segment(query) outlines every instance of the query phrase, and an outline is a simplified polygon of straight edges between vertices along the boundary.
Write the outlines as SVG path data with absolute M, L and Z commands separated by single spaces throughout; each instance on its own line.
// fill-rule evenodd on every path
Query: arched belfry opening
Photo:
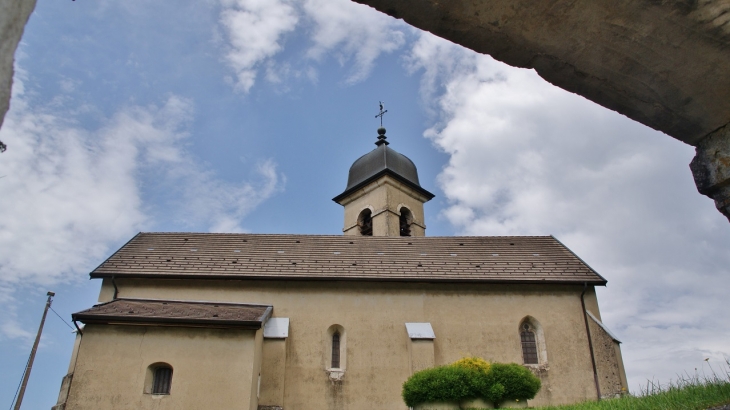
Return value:
M 360 235 L 365 236 L 373 236 L 372 217 L 372 212 L 368 207 L 362 211 L 358 217 L 358 224 Z
M 412 213 L 405 207 L 401 207 L 400 211 L 399 220 L 399 224 L 400 236 L 411 236 L 411 231 L 410 226 L 412 222 Z
M 385 128 L 379 127 L 375 149 L 356 160 L 350 167 L 347 186 L 344 192 L 332 199 L 344 207 L 345 218 L 343 231 L 345 235 L 378 236 L 425 236 L 424 204 L 435 196 L 420 185 L 416 166 L 409 158 L 389 147 Z

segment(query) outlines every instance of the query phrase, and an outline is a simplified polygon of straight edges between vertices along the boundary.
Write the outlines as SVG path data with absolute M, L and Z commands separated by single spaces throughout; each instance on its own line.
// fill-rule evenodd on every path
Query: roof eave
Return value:
M 271 316 L 273 312 L 273 306 L 269 305 L 253 304 L 247 304 L 243 305 L 223 302 L 214 302 L 219 305 L 255 307 L 262 307 L 266 309 L 256 319 L 248 320 L 209 319 L 191 318 L 175 318 L 155 317 L 123 316 L 111 314 L 90 314 L 88 311 L 97 307 L 114 303 L 121 300 L 140 302 L 165 302 L 182 303 L 191 305 L 200 304 L 208 305 L 213 302 L 153 299 L 133 299 L 121 298 L 97 304 L 93 308 L 71 314 L 73 322 L 79 321 L 85 324 L 112 324 L 135 325 L 151 325 L 193 327 L 224 328 L 249 329 L 254 330 L 261 329 Z
M 545 279 L 489 279 L 467 278 L 434 278 L 412 277 L 354 276 L 341 277 L 329 276 L 308 276 L 292 275 L 288 276 L 280 275 L 275 276 L 269 275 L 250 275 L 226 274 L 202 274 L 140 273 L 130 274 L 96 273 L 92 272 L 90 275 L 92 279 L 101 279 L 114 277 L 120 279 L 152 279 L 175 280 L 187 279 L 206 280 L 239 280 L 243 281 L 254 280 L 289 281 L 331 281 L 338 282 L 342 281 L 349 282 L 357 281 L 368 282 L 396 282 L 419 283 L 460 283 L 509 284 L 529 284 L 578 285 L 605 286 L 607 282 L 604 278 L 594 279 L 549 280 Z
M 138 325 L 161 325 L 165 326 L 198 327 L 231 328 L 255 330 L 262 328 L 263 322 L 255 320 L 251 321 L 213 320 L 188 319 L 152 318 L 132 318 L 120 316 L 82 315 L 77 315 L 73 314 L 71 320 L 81 322 L 85 324 L 115 324 Z
M 347 197 L 354 192 L 364 187 L 374 181 L 385 175 L 390 175 L 399 181 L 427 198 L 426 202 L 435 197 L 435 195 L 395 172 L 387 168 L 386 168 L 350 188 L 345 190 L 345 191 L 332 199 L 335 202 L 339 204 Z

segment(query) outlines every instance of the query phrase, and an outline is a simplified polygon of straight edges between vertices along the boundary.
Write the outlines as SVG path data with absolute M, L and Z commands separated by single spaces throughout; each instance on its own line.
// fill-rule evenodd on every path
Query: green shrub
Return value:
M 479 358 L 464 358 L 450 365 L 427 369 L 413 374 L 403 385 L 402 395 L 405 402 L 409 407 L 428 402 L 457 402 L 478 397 L 494 403 L 498 403 L 510 399 L 526 400 L 534 398 L 541 386 L 540 380 L 527 369 L 520 365 L 514 364 L 489 363 Z
M 485 399 L 493 403 L 498 403 L 502 401 L 505 396 L 506 391 L 504 386 L 500 383 L 497 382 L 488 387 L 488 388 L 483 395 L 484 399 Z
M 404 383 L 403 387 L 402 396 L 407 406 L 411 407 L 428 402 L 458 402 L 467 397 L 469 397 L 473 394 L 470 388 L 470 380 L 475 372 L 458 366 L 447 365 L 428 369 L 415 373 Z
M 508 364 L 496 363 L 492 363 L 488 377 L 490 379 L 485 383 L 489 386 L 487 391 L 482 390 L 483 394 L 486 399 L 496 403 L 509 399 L 514 400 L 524 400 L 533 399 L 541 387 L 541 381 L 528 369 L 520 365 L 513 363 Z

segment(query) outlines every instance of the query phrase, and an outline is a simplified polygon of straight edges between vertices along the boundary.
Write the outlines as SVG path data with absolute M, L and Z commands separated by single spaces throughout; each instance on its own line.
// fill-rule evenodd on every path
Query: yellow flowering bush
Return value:
M 478 357 L 465 357 L 460 359 L 453 363 L 454 366 L 462 367 L 465 368 L 486 373 L 490 370 L 490 363 L 483 359 Z

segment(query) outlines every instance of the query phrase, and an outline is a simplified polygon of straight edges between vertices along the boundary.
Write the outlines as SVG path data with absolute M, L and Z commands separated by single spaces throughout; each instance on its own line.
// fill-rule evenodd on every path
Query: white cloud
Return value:
M 31 340 L 32 336 L 19 322 L 15 295 L 19 290 L 78 281 L 119 245 L 139 231 L 159 227 L 159 220 L 170 216 L 187 227 L 216 231 L 242 231 L 241 220 L 260 203 L 282 189 L 284 181 L 273 160 L 262 160 L 254 171 L 257 177 L 237 183 L 224 182 L 185 149 L 190 136 L 187 129 L 193 117 L 193 103 L 187 99 L 171 96 L 159 106 L 130 106 L 120 109 L 98 129 L 89 129 L 75 119 L 87 113 L 99 111 L 84 104 L 74 104 L 63 94 L 39 104 L 23 67 L 16 67 L 12 104 L 0 132 L 0 139 L 10 147 L 0 157 L 0 307 L 6 314 L 0 321 L 1 338 Z M 167 192 L 161 203 L 148 199 L 149 191 L 157 189 Z
M 0 326 L 0 334 L 2 334 L 6 337 L 10 339 L 21 339 L 27 342 L 33 340 L 34 334 L 22 328 L 22 326 L 15 320 L 10 320 L 4 319 L 3 323 Z
M 409 52 L 405 56 L 404 61 L 406 70 L 412 74 L 421 70 L 421 92 L 423 100 L 430 101 L 438 97 L 437 93 L 443 92 L 444 78 L 465 74 L 473 71 L 478 54 L 467 52 L 462 48 L 444 39 L 431 35 L 425 35 L 421 34 L 411 46 Z
M 107 244 L 129 236 L 146 221 L 141 211 L 137 185 L 134 179 L 135 159 L 138 148 L 133 141 L 137 136 L 128 134 L 127 141 L 115 141 L 106 130 L 97 136 L 54 114 L 25 106 L 23 101 L 16 95 L 0 134 L 10 147 L 0 160 L 0 189 L 3 193 L 0 209 L 0 281 L 17 282 L 23 279 L 45 284 L 61 281 L 81 269 L 88 268 L 106 253 Z
M 18 308 L 19 304 L 17 299 L 13 296 L 14 292 L 14 288 L 5 283 L 0 282 L 0 305 L 3 309 L 3 315 L 0 319 L 0 340 L 5 339 L 20 339 L 25 343 L 32 341 L 35 335 L 23 327 L 18 320 Z
M 239 185 L 232 184 L 217 180 L 211 172 L 196 172 L 196 170 L 188 170 L 184 175 L 180 175 L 185 181 L 185 191 L 183 196 L 185 201 L 185 214 L 188 223 L 195 222 L 195 219 L 202 219 L 211 232 L 242 232 L 246 230 L 240 224 L 243 217 L 262 202 L 283 189 L 285 177 L 277 172 L 275 163 L 270 159 L 257 164 L 256 172 L 260 179 L 254 182 L 245 182 Z
M 221 23 L 225 29 L 229 43 L 229 49 L 225 56 L 226 61 L 235 72 L 236 78 L 236 88 L 244 92 L 248 92 L 255 82 L 258 67 L 282 49 L 283 36 L 294 29 L 298 21 L 297 13 L 293 6 L 287 0 L 222 0 Z
M 316 70 L 308 64 L 312 61 L 320 62 L 331 55 L 343 66 L 351 66 L 344 83 L 352 84 L 362 81 L 369 76 L 378 57 L 384 53 L 390 53 L 404 46 L 406 25 L 367 6 L 344 0 L 221 0 L 222 8 L 220 22 L 227 36 L 227 49 L 225 60 L 235 73 L 236 79 L 232 81 L 238 90 L 248 92 L 255 83 L 260 70 L 264 72 L 264 78 L 273 83 L 280 83 L 289 78 L 305 78 L 316 83 Z M 290 35 L 307 36 L 311 43 L 304 56 L 294 54 L 277 60 L 276 56 L 283 51 L 286 37 Z M 304 20 L 309 24 L 298 24 Z
M 305 0 L 303 9 L 307 16 L 314 24 L 311 39 L 314 44 L 308 51 L 308 56 L 316 60 L 320 60 L 329 53 L 333 53 L 341 65 L 345 64 L 354 59 L 351 73 L 346 80 L 349 85 L 363 80 L 370 74 L 377 58 L 383 53 L 390 53 L 405 45 L 405 24 L 364 5 L 358 4 L 348 0 Z
M 696 193 L 688 166 L 694 149 L 575 95 L 547 84 L 532 71 L 512 68 L 423 33 L 407 60 L 410 70 L 424 70 L 423 94 L 434 98 L 434 110 L 442 117 L 425 135 L 451 157 L 438 181 L 449 203 L 442 215 L 464 235 L 555 235 L 609 280 L 608 288 L 599 290 L 604 321 L 624 340 L 623 353 L 632 386 L 654 377 L 664 382 L 701 365 L 705 356 L 718 360 L 730 355 L 726 342 L 730 335 L 724 316 L 726 291 L 730 284 L 730 251 L 730 227 L 708 200 Z
M 29 103 L 23 95 L 23 80 L 17 77 L 13 105 L 0 132 L 0 138 L 10 147 L 0 158 L 0 216 L 0 285 L 14 287 L 21 283 L 50 284 L 78 280 L 108 255 L 111 246 L 131 237 L 135 232 L 156 226 L 154 214 L 172 214 L 190 226 L 212 229 L 243 230 L 239 225 L 242 218 L 258 204 L 281 189 L 283 180 L 272 160 L 264 161 L 257 169 L 258 179 L 234 184 L 219 180 L 213 172 L 202 166 L 185 148 L 185 142 L 189 137 L 186 128 L 193 115 L 191 102 L 173 95 L 160 106 L 133 106 L 122 109 L 97 130 L 89 130 L 74 121 L 72 116 L 56 107 L 49 108 Z M 159 187 L 170 193 L 164 206 L 145 202 L 145 189 Z

